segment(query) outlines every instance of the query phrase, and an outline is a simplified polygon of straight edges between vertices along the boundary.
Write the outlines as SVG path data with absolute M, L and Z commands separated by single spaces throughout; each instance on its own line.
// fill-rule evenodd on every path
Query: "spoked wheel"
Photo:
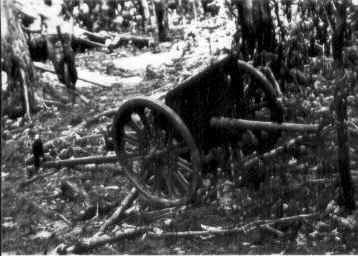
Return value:
M 239 110 L 241 118 L 251 120 L 262 121 L 283 122 L 283 108 L 281 103 L 278 98 L 278 94 L 270 83 L 263 74 L 252 66 L 242 61 L 238 61 L 238 68 L 242 73 L 243 101 L 240 105 Z M 245 131 L 255 141 L 256 147 L 255 147 L 258 151 L 262 152 L 268 149 L 274 145 L 281 134 L 279 131 L 252 130 L 254 131 Z
M 144 98 L 134 98 L 124 103 L 118 111 L 114 119 L 113 128 L 113 136 L 117 155 L 124 170 L 128 178 L 141 193 L 148 199 L 153 202 L 168 206 L 184 204 L 191 199 L 196 188 L 200 171 L 200 157 L 199 152 L 188 129 L 179 116 L 171 109 L 162 103 Z

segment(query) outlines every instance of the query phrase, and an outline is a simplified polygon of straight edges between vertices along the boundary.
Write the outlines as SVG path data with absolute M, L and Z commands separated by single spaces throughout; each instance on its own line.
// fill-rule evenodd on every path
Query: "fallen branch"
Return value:
M 166 218 L 172 218 L 176 216 L 176 215 L 183 214 L 183 212 L 190 206 L 186 205 L 183 205 L 185 206 L 167 208 L 145 212 L 131 211 L 128 214 L 126 210 L 126 214 L 129 219 L 135 218 L 141 221 L 139 222 L 141 223 L 151 223 L 159 219 Z
M 25 110 L 28 120 L 31 121 L 30 106 L 29 97 L 29 93 L 27 83 L 25 71 L 24 72 L 23 68 L 20 68 L 20 71 L 22 80 L 23 90 L 25 102 Z
M 40 70 L 45 72 L 49 72 L 55 74 L 57 73 L 51 68 L 50 68 L 43 64 L 38 62 L 33 62 L 34 67 Z M 106 85 L 95 82 L 82 77 L 78 77 L 78 81 L 79 80 L 96 85 L 96 86 L 104 88 L 108 88 L 108 86 Z
M 61 96 L 50 84 L 46 82 L 42 82 L 41 87 L 42 85 L 43 91 L 43 92 L 49 95 L 53 98 L 64 104 L 65 104 L 69 101 L 66 98 Z
M 131 230 L 123 232 L 117 232 L 114 236 L 104 235 L 93 237 L 89 239 L 83 240 L 72 246 L 67 247 L 62 250 L 57 250 L 57 253 L 62 253 L 67 254 L 65 253 L 74 254 L 79 254 L 88 252 L 91 250 L 104 245 L 108 243 L 117 242 L 123 239 L 127 239 L 131 237 L 140 235 L 144 233 L 150 229 L 150 227 L 146 226 L 145 227 L 141 227 Z
M 277 229 L 272 227 L 273 226 L 267 225 L 263 225 L 261 228 L 266 230 L 272 233 L 278 237 L 282 237 L 281 238 L 285 236 L 285 233 Z
M 98 216 L 102 216 L 108 214 L 111 210 L 117 206 L 117 204 L 115 203 L 102 203 L 98 202 L 97 204 L 93 204 L 88 206 L 85 210 L 81 211 L 79 215 L 74 218 L 75 221 L 83 221 L 91 219 L 94 217 Z
M 76 158 L 70 159 L 60 160 L 45 162 L 42 165 L 43 168 L 49 168 L 68 167 L 72 167 L 77 165 L 88 164 L 95 164 L 110 163 L 114 163 L 118 161 L 118 159 L 116 155 L 112 156 L 95 156 Z
M 67 106 L 61 102 L 52 100 L 45 99 L 41 99 L 41 100 L 46 106 L 49 105 L 56 106 L 61 108 L 65 108 Z
M 171 232 L 166 232 L 160 233 L 148 232 L 148 236 L 152 238 L 166 238 L 170 237 L 181 238 L 188 238 L 196 236 L 220 235 L 226 235 L 238 233 L 246 233 L 256 228 L 261 228 L 261 227 L 265 228 L 269 225 L 279 224 L 291 222 L 298 221 L 315 217 L 319 215 L 318 213 L 314 213 L 310 214 L 305 214 L 288 217 L 281 218 L 272 220 L 260 220 L 256 221 L 237 227 L 229 229 L 217 229 L 201 231 L 193 231 Z
M 40 63 L 33 62 L 34 67 L 40 70 L 48 72 L 55 74 L 57 73 L 52 69 L 48 68 L 44 65 Z M 81 99 L 85 104 L 89 104 L 90 100 L 88 99 L 77 90 L 73 89 L 66 88 L 69 90 Z M 82 78 L 78 78 L 78 80 L 83 80 Z M 87 80 L 86 82 L 91 82 Z M 102 87 L 104 87 L 103 85 Z
M 92 117 L 91 118 L 84 121 L 77 126 L 77 128 L 89 127 L 91 125 L 96 122 L 101 118 L 105 116 L 110 118 L 114 116 L 117 112 L 119 108 L 122 104 L 121 102 L 120 105 L 118 107 L 107 110 L 100 113 Z
M 91 47 L 106 48 L 108 47 L 104 44 L 92 41 L 88 39 L 78 37 L 74 37 L 74 41 L 76 41 L 80 44 L 84 44 L 89 47 Z
M 219 117 L 213 117 L 210 121 L 210 125 L 215 127 L 224 128 L 235 128 L 255 130 L 264 130 L 275 131 L 279 130 L 281 131 L 304 132 L 316 132 L 320 129 L 318 124 L 307 124 L 289 123 L 285 122 L 281 123 L 270 122 L 258 121 L 242 119 L 238 119 L 222 117 L 218 118 Z
M 124 212 L 133 202 L 137 197 L 138 196 L 138 192 L 136 188 L 132 188 L 132 189 L 129 194 L 125 197 L 121 204 L 112 215 L 109 219 L 104 222 L 104 223 L 99 229 L 96 235 L 103 233 L 108 227 L 118 221 L 122 216 Z
M 60 189 L 61 187 L 61 194 L 68 199 L 72 200 L 73 201 L 77 200 L 79 201 L 83 201 L 86 206 L 89 207 L 91 206 L 91 200 L 88 193 L 81 187 L 77 184 L 68 180 L 64 181 L 62 181 L 61 184 Z
M 121 34 L 116 36 L 112 41 L 108 47 L 110 49 L 114 49 L 120 46 L 125 45 L 129 43 L 131 43 L 138 48 L 149 47 L 151 42 L 153 42 L 153 40 L 151 37 L 147 37 L 131 35 L 126 33 L 125 34 Z
M 53 220 L 54 217 L 58 219 L 62 219 L 64 222 L 70 226 L 72 225 L 72 222 L 66 218 L 66 217 L 61 214 L 56 212 L 57 211 L 51 210 L 45 209 L 45 208 L 39 205 L 33 200 L 29 200 L 29 199 L 30 198 L 26 197 L 20 193 L 17 193 L 17 195 L 19 202 L 23 203 L 24 205 L 27 204 L 39 214 L 51 220 Z
M 270 151 L 258 156 L 253 157 L 244 162 L 243 165 L 244 168 L 250 168 L 257 164 L 261 161 L 267 161 L 286 151 L 290 149 L 297 144 L 302 142 L 305 138 L 304 136 L 299 136 L 295 138 L 290 140 L 284 145 L 278 147 Z
M 102 164 L 98 165 L 93 165 L 87 166 L 85 165 L 80 167 L 79 170 L 82 172 L 102 172 L 107 171 L 115 173 L 118 175 L 122 175 L 124 174 L 120 167 L 116 166 L 112 164 Z
M 172 232 L 154 233 L 153 231 L 149 231 L 154 227 L 150 226 L 139 227 L 130 231 L 122 232 L 117 232 L 114 236 L 104 235 L 96 235 L 90 238 L 81 240 L 77 244 L 70 246 L 66 246 L 62 244 L 58 246 L 55 250 L 58 253 L 64 254 L 68 253 L 75 254 L 86 253 L 93 249 L 94 249 L 109 243 L 117 242 L 122 239 L 126 239 L 131 237 L 140 235 L 146 232 L 149 238 L 155 238 L 159 239 L 171 237 L 180 238 L 190 238 L 196 236 L 219 235 L 226 235 L 238 233 L 246 233 L 254 229 L 259 228 L 268 228 L 273 232 L 280 236 L 282 235 L 280 231 L 274 228 L 270 229 L 269 225 L 279 224 L 305 220 L 319 216 L 319 213 L 314 213 L 310 214 L 305 214 L 282 218 L 270 220 L 259 220 L 237 227 L 230 229 L 217 229 L 202 231 L 194 231 Z
M 79 90 L 67 88 L 69 91 L 79 97 L 81 101 L 82 100 L 87 106 L 90 102 L 90 100 L 88 99 L 78 91 Z
M 87 141 L 93 139 L 98 139 L 103 137 L 103 134 L 94 134 L 90 135 L 84 136 L 78 139 L 76 139 L 76 142 L 79 143 Z
M 117 156 L 103 156 L 99 155 L 101 156 L 95 156 L 83 157 L 75 158 L 60 160 L 50 161 L 44 162 L 42 163 L 42 167 L 43 169 L 48 168 L 71 167 L 78 165 L 93 164 L 98 164 L 113 163 L 117 162 Z M 28 158 L 24 164 L 29 165 L 33 163 L 33 157 Z
M 23 189 L 27 186 L 40 179 L 45 177 L 50 176 L 58 172 L 61 169 L 56 169 L 51 172 L 40 174 L 31 178 L 21 182 L 18 186 L 18 190 Z M 29 168 L 33 168 L 35 167 L 31 167 Z

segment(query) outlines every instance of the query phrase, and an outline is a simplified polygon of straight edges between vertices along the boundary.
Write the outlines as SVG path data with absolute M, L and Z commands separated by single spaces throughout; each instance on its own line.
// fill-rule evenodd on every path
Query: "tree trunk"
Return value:
M 147 31 L 148 26 L 150 22 L 150 14 L 148 2 L 147 0 L 140 0 L 141 12 L 143 18 L 142 20 L 142 24 L 144 32 L 146 33 Z
M 169 41 L 169 32 L 168 13 L 168 4 L 166 0 L 155 0 L 154 2 L 155 8 L 155 12 L 157 20 L 158 32 L 158 38 L 159 42 Z
M 31 119 L 30 113 L 35 110 L 36 103 L 34 97 L 33 86 L 39 82 L 35 72 L 31 61 L 28 47 L 25 36 L 22 30 L 19 20 L 17 20 L 13 3 L 7 0 L 3 0 L 1 3 L 1 21 L 2 25 L 1 36 L 1 50 L 3 59 L 2 68 L 7 74 L 8 82 L 8 87 L 5 93 L 2 94 L 2 104 L 5 108 L 2 108 L 2 114 L 14 118 L 20 117 L 26 113 L 27 118 Z
M 349 92 L 347 84 L 347 81 L 343 64 L 343 56 L 344 34 L 346 23 L 346 16 L 347 18 L 346 9 L 347 1 L 343 1 L 342 5 L 336 2 L 336 18 L 335 27 L 332 39 L 333 55 L 337 72 L 337 82 L 335 90 L 335 109 L 337 121 L 336 127 L 337 133 L 338 155 L 338 164 L 343 194 L 343 203 L 347 210 L 354 210 L 356 207 L 354 199 L 354 192 L 350 170 L 350 160 L 348 140 L 348 133 L 347 124 L 348 120 L 347 107 L 347 97 Z
M 252 58 L 256 51 L 256 55 L 260 53 L 264 50 L 270 52 L 274 51 L 276 45 L 275 38 L 274 24 L 272 19 L 271 12 L 269 4 L 269 0 L 237 0 L 233 2 L 236 4 L 238 11 L 238 18 L 237 25 L 240 26 L 241 30 L 242 43 L 240 49 L 236 49 L 242 53 L 244 60 L 248 60 Z M 235 45 L 240 45 L 237 41 Z M 235 39 L 238 40 L 239 38 Z

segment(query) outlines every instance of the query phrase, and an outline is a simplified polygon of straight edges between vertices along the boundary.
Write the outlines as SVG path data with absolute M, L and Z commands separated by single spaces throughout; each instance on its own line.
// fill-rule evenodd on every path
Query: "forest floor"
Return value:
M 37 180 L 25 187 L 18 186 L 26 177 L 25 160 L 31 156 L 31 133 L 35 131 L 46 142 L 62 136 L 64 140 L 58 140 L 48 146 L 48 152 L 59 159 L 95 155 L 109 155 L 114 153 L 104 151 L 104 138 L 94 137 L 84 140 L 85 136 L 103 133 L 113 118 L 104 116 L 89 126 L 77 129 L 81 123 L 106 110 L 118 108 L 124 100 L 137 95 L 146 95 L 158 98 L 183 80 L 225 55 L 225 48 L 229 49 L 232 35 L 220 27 L 211 32 L 198 28 L 196 41 L 179 40 L 161 45 L 160 53 L 155 54 L 147 50 L 138 50 L 128 47 L 116 49 L 113 53 L 93 50 L 77 55 L 76 61 L 81 76 L 107 85 L 103 88 L 79 81 L 77 85 L 80 92 L 91 101 L 86 105 L 78 99 L 76 104 L 59 104 L 55 106 L 48 105 L 34 115 L 31 126 L 21 118 L 14 120 L 2 118 L 1 204 L 1 216 L 2 253 L 19 254 L 49 253 L 60 244 L 70 245 L 81 239 L 91 237 L 110 215 L 112 211 L 92 216 L 88 219 L 78 219 L 86 207 L 81 195 L 65 195 L 62 186 L 68 182 L 84 189 L 96 204 L 119 203 L 131 191 L 131 185 L 120 170 L 119 164 L 98 166 L 88 165 L 61 169 L 56 173 Z M 290 222 L 277 223 L 227 235 L 211 235 L 182 238 L 152 238 L 145 235 L 122 239 L 91 250 L 91 254 L 256 254 L 264 253 L 307 254 L 358 254 L 358 212 L 348 215 L 338 204 L 339 183 L 335 169 L 335 129 L 320 138 L 316 137 L 303 145 L 295 152 L 284 154 L 262 168 L 268 175 L 258 189 L 237 186 L 223 176 L 214 182 L 208 178 L 203 183 L 208 192 L 200 202 L 159 218 L 147 220 L 140 215 L 148 210 L 158 210 L 143 207 L 141 199 L 134 201 L 134 207 L 140 214 L 130 215 L 115 225 L 112 232 L 129 230 L 142 225 L 154 225 L 154 231 L 159 234 L 164 231 L 184 231 L 217 230 L 236 227 L 259 220 L 267 220 L 314 213 L 313 217 Z M 284 120 L 303 123 L 313 123 L 331 112 L 330 105 L 333 99 L 332 81 L 326 80 L 320 71 L 315 74 L 314 83 L 306 86 L 292 84 L 285 92 L 286 115 Z M 349 122 L 358 127 L 358 92 L 356 87 L 349 98 Z M 350 144 L 352 169 L 358 170 L 358 134 L 351 137 Z M 55 75 L 45 72 L 40 79 L 52 85 L 64 97 L 68 97 L 64 87 L 60 85 Z M 277 144 L 281 144 L 298 134 L 284 134 Z M 213 37 L 209 45 L 208 35 Z

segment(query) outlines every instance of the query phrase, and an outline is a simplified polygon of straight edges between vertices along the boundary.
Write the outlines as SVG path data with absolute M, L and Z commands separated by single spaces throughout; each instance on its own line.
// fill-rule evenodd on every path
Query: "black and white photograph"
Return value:
M 69 254 L 106 255 L 207 255 L 230 254 L 238 255 L 279 254 L 358 254 L 358 0 L 1 0 L 1 255 L 58 255 Z

